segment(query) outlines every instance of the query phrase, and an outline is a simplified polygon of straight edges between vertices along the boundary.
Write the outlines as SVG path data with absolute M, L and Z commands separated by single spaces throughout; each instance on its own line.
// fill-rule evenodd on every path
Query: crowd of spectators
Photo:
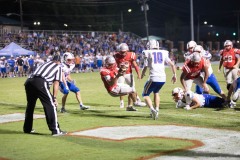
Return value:
M 2 44 L 8 44 L 12 42 L 17 42 L 15 43 L 20 44 L 27 49 L 33 50 L 37 52 L 41 57 L 48 55 L 53 50 L 57 50 L 63 54 L 67 49 L 71 49 L 74 55 L 81 55 L 93 53 L 95 55 L 100 52 L 104 52 L 107 54 L 116 50 L 117 45 L 121 43 L 127 43 L 132 51 L 139 53 L 143 50 L 145 45 L 143 41 L 141 41 L 140 37 L 134 36 L 127 32 L 109 33 L 111 32 L 89 32 L 78 34 L 73 34 L 63 33 L 61 34 L 57 33 L 43 32 L 45 31 L 40 32 L 33 32 L 18 34 L 12 34 L 10 33 L 5 35 L 2 41 Z
M 100 69 L 100 66 L 97 65 L 97 61 L 100 59 L 104 60 L 107 55 L 112 54 L 117 50 L 117 46 L 121 43 L 126 43 L 129 45 L 129 49 L 134 52 L 138 55 L 138 62 L 141 63 L 141 54 L 145 46 L 145 42 L 138 37 L 130 33 L 122 32 L 115 33 L 105 32 L 89 32 L 78 34 L 72 34 L 64 33 L 60 34 L 44 32 L 36 32 L 16 34 L 5 34 L 1 41 L 2 48 L 12 42 L 19 44 L 26 49 L 35 51 L 35 56 L 31 57 L 30 56 L 22 57 L 14 57 L 15 61 L 19 59 L 23 59 L 25 68 L 24 73 L 18 74 L 14 74 L 14 76 L 23 76 L 29 73 L 30 66 L 28 61 L 32 59 L 34 60 L 33 69 L 42 62 L 49 60 L 51 57 L 51 55 L 57 52 L 61 55 L 66 52 L 72 52 L 76 58 L 77 67 L 75 69 L 76 72 L 89 72 L 95 69 Z M 11 57 L 1 57 L 0 64 L 1 62 L 1 68 L 6 67 L 8 72 L 9 68 L 8 59 L 11 59 Z M 18 65 L 16 62 L 15 66 L 15 72 L 18 73 Z M 6 77 L 5 73 L 0 71 L 2 77 Z
M 146 48 L 146 41 L 141 40 L 141 38 L 131 33 L 127 32 L 77 32 L 73 33 L 65 32 L 38 31 L 37 31 L 22 32 L 24 33 L 15 34 L 7 33 L 2 35 L 0 41 L 0 48 L 5 46 L 12 42 L 14 42 L 20 45 L 26 49 L 35 51 L 35 56 L 31 58 L 35 59 L 34 66 L 38 65 L 42 62 L 47 61 L 52 54 L 58 52 L 62 55 L 66 52 L 72 52 L 76 58 L 76 64 L 75 72 L 88 72 L 99 69 L 102 64 L 97 62 L 102 59 L 104 63 L 104 59 L 107 55 L 111 55 L 117 50 L 117 46 L 122 43 L 127 43 L 130 50 L 136 53 L 138 58 L 137 61 L 140 67 L 142 67 L 143 61 L 141 52 Z M 184 51 L 177 51 L 177 53 L 170 52 L 170 58 L 176 63 L 181 61 Z M 213 60 L 219 60 L 218 51 L 213 50 Z M 0 57 L 0 69 L 4 66 L 2 57 Z M 25 61 L 26 65 L 30 58 L 29 56 L 27 57 L 22 57 Z M 168 43 L 166 42 L 161 46 L 168 50 L 169 47 L 166 47 Z M 14 57 L 16 61 L 20 57 Z M 26 75 L 30 71 L 25 71 Z M 10 59 L 8 56 L 5 60 Z M 2 77 L 6 77 L 4 76 L 1 74 Z M 178 54 L 181 52 L 183 54 Z

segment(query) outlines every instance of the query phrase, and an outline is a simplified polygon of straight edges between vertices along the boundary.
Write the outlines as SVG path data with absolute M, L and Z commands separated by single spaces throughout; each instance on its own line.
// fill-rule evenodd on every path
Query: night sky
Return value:
M 121 27 L 121 12 L 122 10 L 122 15 L 124 27 L 124 31 L 130 31 L 141 36 L 146 36 L 144 13 L 141 9 L 141 2 L 137 0 L 69 0 L 22 0 L 24 24 L 30 27 L 30 29 L 37 29 L 33 24 L 34 21 L 40 21 L 42 25 L 37 28 L 40 29 L 66 29 L 63 25 L 64 23 L 68 24 L 68 30 L 107 30 L 118 31 Z M 147 15 L 149 26 L 149 35 L 157 34 L 157 35 L 166 33 L 165 29 L 175 26 L 179 28 L 185 26 L 190 26 L 190 0 L 148 0 L 147 3 L 150 9 L 147 11 Z M 237 31 L 237 15 L 240 11 L 239 0 L 193 0 L 194 12 L 194 24 L 202 26 L 204 21 L 208 21 L 208 25 L 212 25 L 224 28 L 230 28 Z M 6 16 L 6 13 L 19 13 L 19 0 L 0 0 L 0 16 Z M 19 17 L 15 16 L 10 17 L 19 21 Z M 126 12 L 129 8 L 133 9 L 131 13 Z

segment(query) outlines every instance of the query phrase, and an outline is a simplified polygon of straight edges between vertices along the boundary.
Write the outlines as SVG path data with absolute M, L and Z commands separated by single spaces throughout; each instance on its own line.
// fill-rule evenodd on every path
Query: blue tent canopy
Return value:
M 33 55 L 36 53 L 33 51 L 25 49 L 13 42 L 11 42 L 11 43 L 2 49 L 0 51 L 0 56 L 7 56 L 5 57 L 14 56 L 22 56 Z

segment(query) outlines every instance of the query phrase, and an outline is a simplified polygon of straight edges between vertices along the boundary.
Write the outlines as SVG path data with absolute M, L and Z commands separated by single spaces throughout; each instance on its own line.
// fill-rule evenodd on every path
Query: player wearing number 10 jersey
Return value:
M 172 80 L 174 84 L 176 81 L 176 69 L 174 63 L 170 60 L 169 56 L 169 52 L 165 50 L 160 50 L 159 47 L 159 43 L 155 40 L 150 40 L 147 44 L 147 46 L 148 50 L 144 50 L 143 52 L 144 58 L 144 67 L 142 73 L 142 79 L 145 75 L 145 73 L 148 67 L 150 69 L 150 73 L 149 78 L 146 83 L 144 87 L 143 95 L 144 99 L 151 111 L 152 118 L 155 120 L 158 118 L 158 114 L 160 102 L 160 99 L 159 92 L 162 87 L 165 83 L 166 82 L 165 63 L 168 63 L 171 67 L 173 74 Z M 154 94 L 154 107 L 151 100 L 149 96 L 152 91 Z

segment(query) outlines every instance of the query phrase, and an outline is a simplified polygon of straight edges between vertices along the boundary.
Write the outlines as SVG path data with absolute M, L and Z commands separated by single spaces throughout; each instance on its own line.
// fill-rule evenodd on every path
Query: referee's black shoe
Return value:
M 30 131 L 24 131 L 24 133 L 29 133 L 27 134 L 35 133 L 35 130 L 33 129 Z
M 67 132 L 66 131 L 62 131 L 59 133 L 52 134 L 52 136 L 62 136 L 67 134 Z

